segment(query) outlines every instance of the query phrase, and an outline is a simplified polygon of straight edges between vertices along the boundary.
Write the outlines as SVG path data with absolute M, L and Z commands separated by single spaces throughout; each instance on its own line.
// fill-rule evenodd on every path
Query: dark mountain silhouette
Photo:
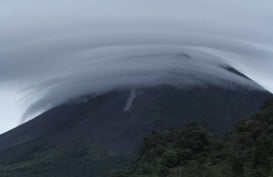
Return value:
M 113 169 L 124 166 L 126 162 L 138 148 L 142 141 L 144 136 L 152 130 L 165 130 L 171 128 L 181 128 L 185 126 L 190 122 L 197 122 L 205 128 L 212 132 L 219 134 L 224 133 L 240 121 L 261 108 L 265 100 L 269 98 L 271 94 L 263 89 L 259 90 L 251 89 L 241 86 L 232 86 L 232 88 L 228 88 L 212 85 L 189 87 L 183 88 L 165 85 L 148 88 L 119 89 L 103 94 L 95 96 L 86 96 L 55 107 L 49 110 L 32 120 L 0 136 L 0 176 L 15 176 L 20 173 L 23 176 L 33 176 L 37 177 L 45 175 L 64 176 L 99 176 Z M 226 68 L 231 72 L 235 73 L 242 77 L 246 77 L 237 71 L 231 68 Z M 69 168 L 67 172 L 64 167 Z

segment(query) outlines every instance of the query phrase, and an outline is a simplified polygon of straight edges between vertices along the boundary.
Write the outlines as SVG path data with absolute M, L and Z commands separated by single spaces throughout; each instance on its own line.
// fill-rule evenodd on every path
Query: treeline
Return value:
M 145 138 L 136 160 L 129 169 L 114 173 L 113 177 L 268 177 L 273 176 L 273 100 L 269 100 L 264 106 L 261 111 L 253 115 L 246 120 L 241 122 L 225 136 L 221 137 L 216 136 L 209 133 L 198 125 L 194 123 L 190 124 L 185 128 L 180 130 L 174 129 L 163 132 L 153 131 L 150 135 Z

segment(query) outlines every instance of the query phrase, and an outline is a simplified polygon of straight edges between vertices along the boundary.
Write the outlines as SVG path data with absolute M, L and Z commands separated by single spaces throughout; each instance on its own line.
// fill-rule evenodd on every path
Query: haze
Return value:
M 43 0 L 2 0 L 0 4 L 0 132 L 4 132 L 20 124 L 24 120 L 30 118 L 51 107 L 73 98 L 86 94 L 97 94 L 115 88 L 125 87 L 150 86 L 167 83 L 186 86 L 191 85 L 212 83 L 229 87 L 226 81 L 246 86 L 252 89 L 257 89 L 246 80 L 229 73 L 219 66 L 229 64 L 255 81 L 273 93 L 273 22 L 273 2 L 266 0 L 208 0 L 204 1 L 196 0 L 173 0 L 169 1 L 159 0 L 100 0 L 80 1 L 64 0 L 57 1 Z

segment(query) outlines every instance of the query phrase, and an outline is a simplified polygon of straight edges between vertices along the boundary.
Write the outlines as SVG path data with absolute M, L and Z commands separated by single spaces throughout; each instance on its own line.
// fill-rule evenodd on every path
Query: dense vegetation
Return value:
M 273 176 L 273 100 L 266 103 L 261 111 L 253 115 L 249 118 L 241 122 L 225 136 L 213 135 L 195 123 L 191 123 L 183 129 L 176 128 L 165 131 L 152 131 L 144 140 L 139 152 L 131 166 L 126 170 L 118 170 L 129 165 L 128 164 L 132 159 L 132 155 L 116 153 L 99 144 L 90 144 L 82 143 L 55 145 L 46 145 L 32 149 L 16 160 L 3 162 L 0 163 L 0 177 L 17 177 L 21 176 L 26 177 L 107 177 L 111 176 L 116 177 L 268 177 Z
M 268 177 L 273 176 L 273 100 L 267 102 L 261 111 L 255 114 L 248 119 L 240 123 L 224 137 L 217 137 L 209 133 L 194 123 L 190 124 L 185 128 L 181 130 L 175 129 L 163 132 L 159 132 L 153 131 L 150 135 L 146 137 L 136 160 L 128 170 L 115 173 L 113 177 Z
M 13 161 L 0 165 L 0 177 L 96 177 L 101 176 L 105 177 L 110 175 L 111 171 L 124 166 L 127 164 L 128 158 L 119 154 L 116 154 L 106 149 L 102 146 L 98 144 L 92 144 L 88 145 L 84 144 L 76 144 L 69 146 L 65 146 L 51 147 L 45 150 L 41 150 L 39 149 L 30 153 L 29 155 L 25 155 L 23 158 L 13 162 Z

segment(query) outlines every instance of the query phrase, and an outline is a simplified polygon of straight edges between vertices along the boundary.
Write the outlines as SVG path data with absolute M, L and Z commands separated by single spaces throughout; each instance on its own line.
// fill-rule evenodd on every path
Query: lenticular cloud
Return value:
M 62 0 L 57 2 L 28 0 L 23 2 L 19 1 L 15 3 L 8 2 L 1 2 L 0 33 L 0 84 L 15 89 L 28 101 L 26 115 L 30 115 L 37 111 L 46 109 L 82 95 L 103 93 L 113 89 L 124 88 L 151 87 L 163 84 L 175 85 L 181 87 L 214 84 L 228 88 L 235 86 L 244 86 L 251 89 L 261 89 L 245 78 L 228 71 L 227 67 L 232 67 L 263 86 L 272 91 L 273 39 L 271 19 L 273 19 L 273 3 L 268 1 L 259 2 L 246 0 L 233 0 L 229 1 L 209 0 L 205 2 L 194 0 L 189 2 L 185 0 L 177 1 L 149 0 L 129 1 L 121 0 L 81 1 Z

